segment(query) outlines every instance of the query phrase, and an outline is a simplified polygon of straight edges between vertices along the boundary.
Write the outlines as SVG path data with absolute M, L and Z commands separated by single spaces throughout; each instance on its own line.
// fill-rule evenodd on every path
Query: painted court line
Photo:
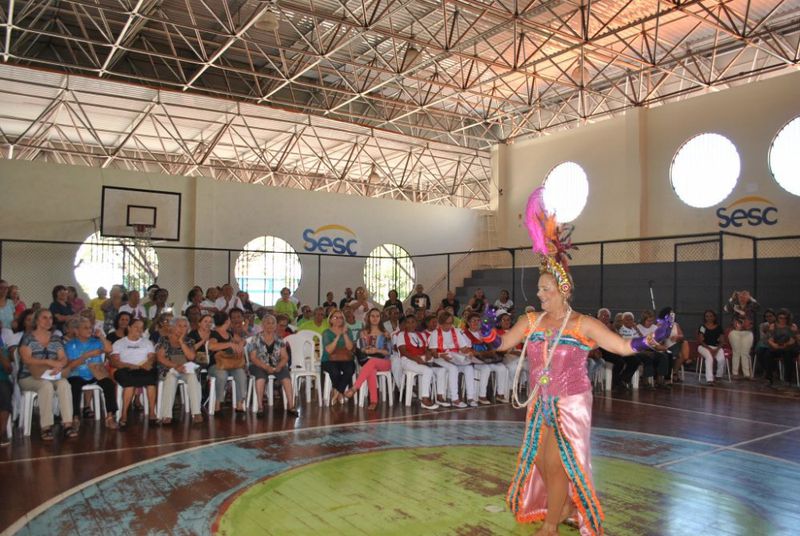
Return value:
M 727 419 L 750 423 L 784 428 L 788 428 L 790 425 L 779 424 L 732 416 L 715 413 L 689 409 L 646 402 L 611 397 L 603 395 L 594 397 L 598 399 L 610 400 L 616 402 L 620 402 L 645 406 L 690 413 L 707 416 Z
M 795 431 L 800 430 L 800 426 L 750 439 L 725 446 L 719 446 L 714 449 L 690 455 L 685 457 L 655 465 L 654 467 L 663 468 L 697 458 L 710 455 L 729 450 L 736 450 L 750 454 L 754 454 L 780 461 L 780 462 L 792 464 L 800 466 L 799 464 L 790 460 L 779 458 L 764 454 L 744 450 L 739 447 L 756 442 L 772 438 Z

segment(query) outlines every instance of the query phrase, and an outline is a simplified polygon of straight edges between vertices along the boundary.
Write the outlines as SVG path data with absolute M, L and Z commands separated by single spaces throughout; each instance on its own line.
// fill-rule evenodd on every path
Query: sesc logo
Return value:
M 353 256 L 357 255 L 356 249 L 357 243 L 354 232 L 350 229 L 344 226 L 336 224 L 330 224 L 319 227 L 315 230 L 310 228 L 304 230 L 302 235 L 304 242 L 304 248 L 306 252 L 333 253 L 339 255 L 348 255 Z M 347 238 L 339 236 L 330 236 L 331 231 L 337 234 L 350 234 L 353 238 Z
M 765 198 L 757 196 L 746 196 L 736 201 L 727 207 L 722 207 L 716 210 L 716 214 L 719 219 L 719 227 L 725 229 L 731 226 L 738 228 L 746 224 L 750 226 L 769 225 L 775 225 L 778 221 L 777 217 L 778 209 L 773 203 Z M 740 208 L 733 208 L 741 205 L 745 205 Z

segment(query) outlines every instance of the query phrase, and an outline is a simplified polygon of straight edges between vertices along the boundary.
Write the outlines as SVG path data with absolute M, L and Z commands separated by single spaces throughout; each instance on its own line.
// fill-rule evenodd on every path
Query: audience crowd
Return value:
M 339 301 L 331 291 L 320 306 L 304 305 L 285 287 L 274 305 L 261 305 L 251 302 L 246 292 L 236 292 L 231 284 L 208 288 L 192 287 L 184 302 L 170 300 L 169 290 L 152 285 L 143 293 L 116 285 L 109 290 L 103 288 L 86 304 L 73 287 L 54 286 L 49 308 L 23 303 L 19 289 L 0 279 L 0 445 L 10 442 L 5 429 L 11 414 L 15 382 L 21 393 L 31 391 L 38 396 L 40 438 L 47 442 L 55 437 L 56 408 L 60 417 L 59 433 L 68 438 L 77 437 L 82 418 L 89 419 L 104 410 L 107 428 L 126 428 L 132 404 L 141 404 L 152 424 L 171 425 L 177 389 L 182 385 L 191 421 L 200 424 L 210 414 L 220 415 L 230 383 L 232 411 L 245 413 L 248 387 L 255 389 L 254 413 L 263 417 L 268 381 L 284 393 L 286 413 L 297 417 L 291 348 L 286 338 L 297 332 L 315 333 L 320 372 L 330 384 L 330 405 L 345 403 L 366 389 L 370 410 L 379 405 L 379 376 L 383 376 L 392 396 L 406 387 L 406 376 L 415 379 L 421 407 L 427 410 L 508 402 L 522 346 L 501 354 L 484 343 L 480 335 L 481 314 L 489 307 L 495 307 L 499 334 L 512 327 L 516 314 L 508 291 L 502 290 L 493 305 L 480 288 L 463 307 L 452 291 L 436 306 L 420 284 L 404 302 L 392 289 L 381 309 L 363 287 L 347 288 Z M 679 317 L 669 338 L 651 350 L 623 358 L 600 349 L 591 352 L 586 373 L 599 385 L 608 368 L 614 391 L 630 391 L 637 376 L 643 389 L 665 389 L 682 380 L 683 366 L 695 358 L 706 385 L 713 385 L 727 373 L 734 379 L 751 380 L 759 364 L 769 385 L 793 381 L 798 355 L 798 330 L 788 310 L 764 310 L 758 323 L 759 304 L 747 291 L 734 292 L 724 310 L 732 319 L 724 326 L 713 310 L 706 310 L 700 326 L 681 326 Z M 655 331 L 657 319 L 674 312 L 669 308 L 635 314 L 600 308 L 596 318 L 625 338 L 645 336 Z M 87 386 L 95 386 L 103 393 L 104 407 L 94 407 Z

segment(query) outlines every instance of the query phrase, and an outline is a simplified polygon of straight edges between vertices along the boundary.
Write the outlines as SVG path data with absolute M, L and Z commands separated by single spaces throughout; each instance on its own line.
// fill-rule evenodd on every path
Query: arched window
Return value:
M 734 189 L 740 173 L 740 158 L 734 144 L 724 136 L 713 133 L 705 133 L 693 137 L 681 146 L 674 157 L 670 172 L 670 176 L 673 188 L 680 199 L 689 206 L 700 208 L 710 207 L 723 201 Z
M 249 293 L 251 301 L 264 305 L 270 306 L 276 303 L 280 296 L 280 290 L 284 287 L 288 287 L 293 293 L 297 290 L 301 277 L 301 267 L 299 258 L 292 246 L 282 239 L 272 236 L 261 236 L 250 241 L 244 246 L 244 250 L 240 253 L 235 266 L 235 276 L 240 289 Z
M 772 174 L 780 186 L 792 194 L 800 196 L 800 117 L 797 117 L 782 128 L 778 133 L 772 143 L 769 154 L 769 163 Z
M 549 172 L 544 182 L 543 200 L 547 210 L 555 214 L 556 220 L 560 223 L 570 222 L 577 218 L 585 207 L 588 195 L 588 181 L 586 173 L 581 166 L 573 162 L 565 162 L 558 165 Z
M 413 261 L 406 250 L 396 244 L 382 244 L 371 251 L 365 263 L 364 274 L 365 283 L 373 301 L 380 304 L 388 298 L 388 292 L 393 289 L 397 291 L 400 300 L 404 300 L 412 291 L 415 279 L 415 270 Z
M 159 267 L 156 251 L 152 247 L 131 239 L 103 237 L 97 232 L 88 237 L 79 248 L 75 256 L 74 273 L 76 280 L 87 296 L 96 296 L 97 288 L 101 286 L 109 289 L 116 284 L 122 284 L 129 290 L 143 291 L 149 286 L 157 282 Z

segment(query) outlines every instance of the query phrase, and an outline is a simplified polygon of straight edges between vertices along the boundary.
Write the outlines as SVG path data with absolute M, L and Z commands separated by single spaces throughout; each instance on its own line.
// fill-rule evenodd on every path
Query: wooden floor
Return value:
M 0 450 L 0 530 L 18 530 L 23 534 L 239 533 L 312 534 L 326 533 L 389 534 L 384 523 L 403 528 L 404 534 L 531 534 L 532 527 L 516 525 L 502 502 L 520 437 L 523 412 L 504 405 L 430 412 L 396 405 L 372 411 L 354 407 L 320 408 L 315 403 L 302 406 L 300 419 L 285 418 L 279 406 L 265 417 L 233 415 L 228 410 L 198 426 L 183 420 L 168 427 L 148 426 L 138 415 L 125 431 L 107 431 L 93 421 L 84 421 L 78 438 L 45 444 L 35 434 L 29 438 L 15 437 L 11 446 Z M 800 523 L 797 502 L 800 492 L 800 401 L 797 388 L 767 389 L 762 383 L 738 382 L 707 389 L 690 380 L 670 391 L 639 391 L 625 395 L 595 395 L 593 440 L 597 486 L 606 508 L 608 534 L 697 534 L 675 519 L 710 524 L 708 534 L 790 534 Z M 345 479 L 348 501 L 362 506 L 361 524 L 333 527 L 343 517 L 314 516 L 320 526 L 300 525 L 274 532 L 258 518 L 254 505 L 276 500 L 302 504 L 304 491 L 314 482 L 323 487 L 336 479 L 337 470 L 323 462 L 337 457 L 343 460 L 334 467 L 352 467 L 349 474 L 373 474 L 376 467 L 407 467 L 415 459 L 423 475 L 407 477 L 417 484 L 396 483 L 404 473 L 382 475 L 389 485 L 420 487 L 407 490 L 408 497 L 427 492 L 425 476 L 443 470 L 436 483 L 449 482 L 455 495 L 465 488 L 459 475 L 471 475 L 475 517 L 468 522 L 439 514 L 437 524 L 418 524 L 429 505 L 410 503 L 385 520 L 375 493 L 358 486 L 359 479 Z M 418 449 L 451 447 L 440 461 Z M 368 501 L 375 502 L 373 516 L 362 517 Z M 138 508 L 122 505 L 128 497 L 136 497 Z M 371 454 L 363 459 L 349 459 L 352 454 Z M 249 464 L 241 464 L 253 452 L 258 453 Z M 630 513 L 639 510 L 650 513 L 642 518 Z M 314 488 L 314 496 L 332 492 Z M 446 457 L 457 456 L 464 468 Z M 292 498 L 290 490 L 295 488 L 300 497 Z M 152 491 L 140 489 L 148 481 Z

